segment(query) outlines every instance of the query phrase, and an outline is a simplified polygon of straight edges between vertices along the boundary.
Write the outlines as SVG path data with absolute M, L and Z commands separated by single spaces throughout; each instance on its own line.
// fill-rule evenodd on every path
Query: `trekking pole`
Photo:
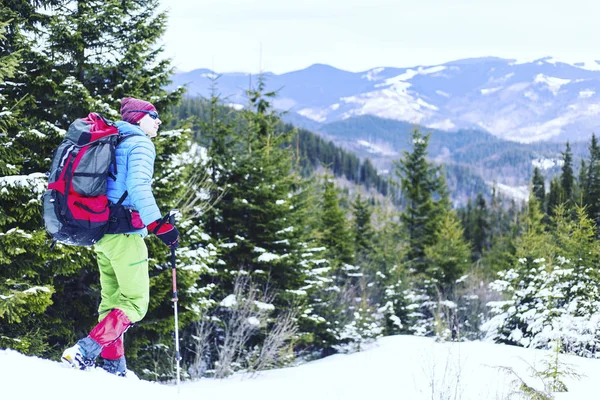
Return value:
M 179 391 L 180 379 L 180 360 L 181 360 L 179 344 L 178 319 L 178 308 L 177 304 L 178 300 L 176 278 L 176 253 L 175 253 L 177 245 L 173 245 L 171 248 L 171 260 L 172 272 L 173 292 L 173 296 L 172 301 L 174 304 L 174 315 L 175 337 L 175 355 L 177 367 L 177 386 Z M 178 210 L 172 210 L 169 215 L 169 222 L 171 225 L 175 225 L 175 216 Z

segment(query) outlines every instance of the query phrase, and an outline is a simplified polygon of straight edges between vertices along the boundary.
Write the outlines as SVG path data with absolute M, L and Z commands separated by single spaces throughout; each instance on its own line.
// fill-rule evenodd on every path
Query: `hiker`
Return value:
M 123 334 L 133 324 L 141 320 L 147 312 L 149 300 L 149 287 L 148 254 L 144 239 L 148 232 L 155 233 L 168 247 L 177 247 L 179 234 L 175 227 L 162 218 L 153 195 L 151 185 L 154 168 L 155 148 L 150 139 L 156 136 L 161 122 L 155 107 L 149 102 L 133 98 L 124 98 L 121 102 L 121 121 L 116 122 L 119 133 L 124 138 L 116 148 L 116 173 L 107 179 L 106 197 L 115 205 L 120 201 L 126 209 L 137 211 L 140 221 L 132 221 L 132 225 L 141 228 L 122 233 L 107 233 L 94 245 L 93 249 L 97 256 L 101 287 L 101 301 L 99 307 L 99 322 L 86 337 L 64 351 L 62 358 L 78 369 L 92 368 L 98 355 L 104 360 L 103 367 L 106 371 L 121 376 L 126 375 L 126 363 L 124 353 Z

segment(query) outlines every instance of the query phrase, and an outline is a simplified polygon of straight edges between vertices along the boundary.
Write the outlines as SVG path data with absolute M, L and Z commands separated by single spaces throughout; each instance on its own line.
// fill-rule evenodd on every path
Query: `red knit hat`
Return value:
M 134 111 L 132 110 L 153 111 L 157 111 L 155 107 L 150 103 L 146 101 L 130 97 L 126 97 L 121 100 L 121 107 L 120 111 L 122 118 L 122 120 L 130 123 L 135 124 L 143 118 L 147 114 L 143 112 Z

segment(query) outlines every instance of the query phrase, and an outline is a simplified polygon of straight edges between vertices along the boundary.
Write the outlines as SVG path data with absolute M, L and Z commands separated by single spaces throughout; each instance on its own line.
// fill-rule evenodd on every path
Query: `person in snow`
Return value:
M 123 204 L 126 208 L 137 210 L 141 221 L 134 221 L 133 226 L 141 227 L 126 233 L 115 234 L 107 233 L 92 247 L 97 256 L 101 287 L 101 301 L 99 307 L 99 322 L 86 337 L 64 351 L 61 357 L 75 368 L 82 369 L 93 367 L 98 356 L 104 360 L 103 368 L 111 373 L 125 377 L 126 363 L 124 353 L 123 334 L 131 325 L 141 320 L 147 312 L 149 300 L 149 287 L 148 254 L 144 239 L 149 231 L 155 234 L 169 247 L 177 246 L 179 238 L 178 230 L 162 217 L 152 193 L 151 182 L 154 170 L 155 148 L 150 138 L 156 137 L 161 121 L 155 107 L 149 102 L 133 98 L 124 98 L 121 102 L 121 111 L 122 121 L 115 122 L 120 134 L 128 139 L 120 142 L 116 149 L 116 159 L 117 169 L 116 180 L 107 178 L 107 196 L 111 202 L 117 203 L 127 190 L 128 194 Z

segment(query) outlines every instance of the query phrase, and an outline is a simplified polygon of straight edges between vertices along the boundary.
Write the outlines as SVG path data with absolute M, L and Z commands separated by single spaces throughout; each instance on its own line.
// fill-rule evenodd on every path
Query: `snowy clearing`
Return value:
M 543 369 L 542 363 L 550 352 L 479 342 L 451 343 L 436 343 L 433 339 L 410 336 L 394 336 L 380 339 L 367 350 L 349 355 L 339 354 L 291 368 L 267 371 L 256 376 L 238 375 L 226 380 L 203 379 L 199 381 L 182 383 L 179 394 L 176 387 L 141 381 L 133 377 L 125 379 L 110 375 L 101 370 L 85 371 L 71 370 L 56 362 L 25 356 L 10 350 L 0 350 L 1 399 L 36 399 L 83 398 L 87 399 L 136 398 L 147 400 L 184 399 L 267 399 L 357 400 L 386 398 L 414 400 L 427 399 L 485 399 L 498 400 L 523 398 L 514 393 L 514 376 L 498 367 L 510 367 L 530 386 L 541 390 L 543 385 L 539 379 L 532 377 L 531 367 Z M 596 384 L 600 379 L 600 360 L 561 355 L 561 360 L 570 364 L 579 374 L 584 375 L 580 380 L 564 379 L 569 392 L 556 394 L 556 399 L 595 399 Z

